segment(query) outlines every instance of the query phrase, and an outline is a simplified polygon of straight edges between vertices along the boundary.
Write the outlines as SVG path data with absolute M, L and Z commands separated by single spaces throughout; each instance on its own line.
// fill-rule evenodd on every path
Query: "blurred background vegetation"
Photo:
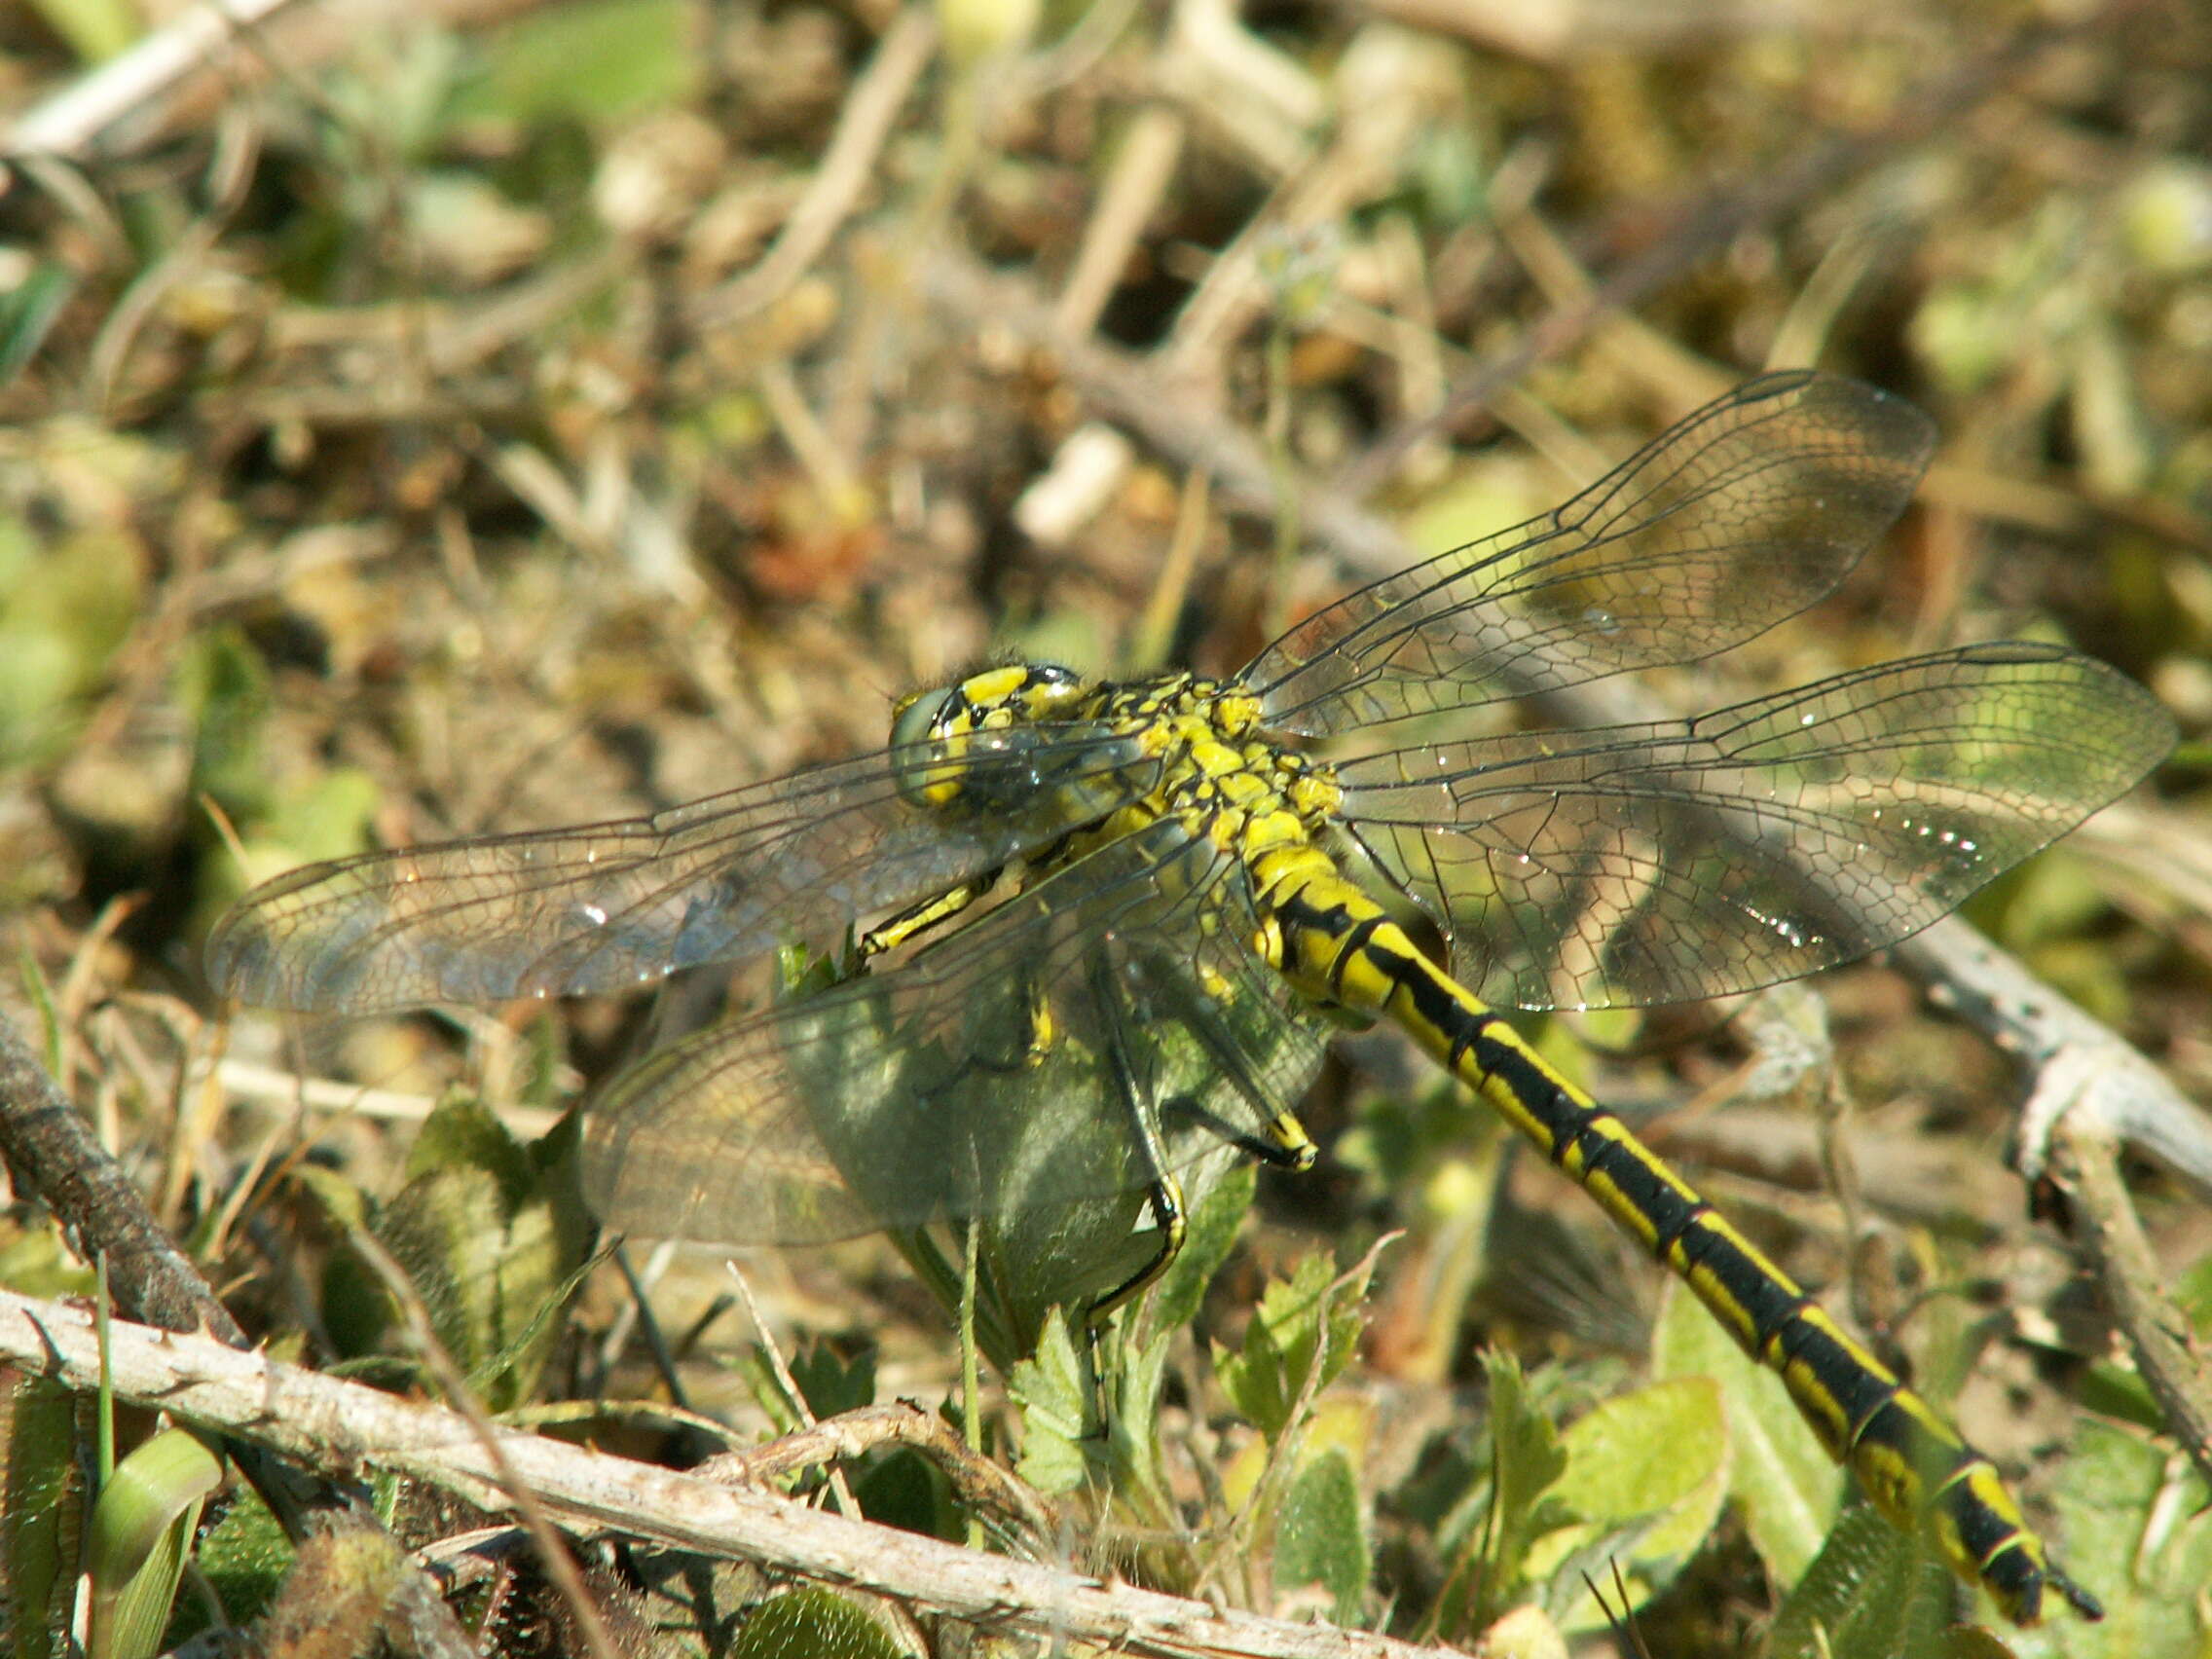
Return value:
M 419 1276 L 489 1405 L 654 1389 L 610 1267 L 571 1287 L 585 1248 L 528 1142 L 641 1041 L 642 1004 L 379 1020 L 309 1031 L 255 1014 L 219 1025 L 196 964 L 206 925 L 252 878 L 373 845 L 640 813 L 880 743 L 889 698 L 1000 652 L 1124 673 L 1173 658 L 1229 670 L 1283 621 L 1382 570 L 1337 531 L 1360 510 L 1443 548 L 1549 506 L 1664 424 L 1762 366 L 1817 362 L 1910 396 L 1938 422 L 1943 447 L 1907 521 L 1818 613 L 1657 687 L 1684 709 L 1955 640 L 2063 639 L 2138 676 L 2197 735 L 2212 709 L 2212 16 L 2199 4 L 1685 0 L 945 0 L 937 13 L 870 0 L 264 0 L 225 23 L 156 0 L 29 0 L 0 23 L 0 910 L 14 929 L 8 1006 L 250 1330 L 304 1360 L 419 1379 L 346 1233 L 369 1225 Z M 1379 1038 L 1352 1047 L 1310 1114 L 1334 1153 L 1302 1186 L 1272 1185 L 1199 1319 L 1226 1380 L 1186 1338 L 1158 1428 L 1155 1523 L 1231 1544 L 1234 1571 L 1106 1531 L 1084 1565 L 1272 1610 L 1469 1642 L 1503 1600 L 1468 1588 L 1478 1556 L 1572 1628 L 1604 1628 L 1571 1572 L 1594 1533 L 1509 1562 L 1475 1545 L 1507 1419 L 1538 1440 L 1611 1410 L 1638 1445 L 1697 1443 L 1641 1368 L 1689 1376 L 1657 1280 L 1565 1186 L 1467 1137 L 1404 1052 Z M 2206 1523 L 2136 1416 L 2148 1412 L 2004 1158 L 2019 1085 L 2009 1062 L 1879 964 L 1827 977 L 1810 1015 L 1835 1052 L 1786 1089 L 1750 1088 L 1753 1041 L 1711 1008 L 1549 1027 L 1542 1039 L 1887 1346 L 2023 1484 L 2118 1616 L 2015 1640 L 2021 1652 L 2202 1653 Z M 2184 765 L 1976 903 L 1974 920 L 2203 1096 L 2212 1081 L 2212 847 L 2201 767 Z M 1653 1653 L 1791 1652 L 1784 1561 L 1708 1461 L 1623 1589 Z M 811 1362 L 826 1402 L 945 1393 L 959 1363 L 946 1324 L 879 1243 L 748 1264 L 779 1342 L 865 1344 L 870 1366 Z M 1299 1261 L 1354 1262 L 1388 1228 L 1357 1353 L 1340 1350 L 1286 1448 L 1251 1314 L 1267 1284 L 1292 1325 L 1325 1298 Z M 657 1290 L 693 1404 L 762 1433 L 776 1396 L 716 1270 L 675 1265 Z M 83 1287 L 48 1222 L 18 1206 L 0 1246 L 14 1288 Z M 2147 1219 L 2184 1288 L 2212 1246 L 2202 1210 L 2147 1174 Z M 1255 1521 L 1247 1504 L 1277 1456 L 1308 1508 Z M 937 1502 L 887 1477 L 881 1512 L 912 1522 Z M 479 1295 L 460 1268 L 498 1253 L 512 1275 Z M 506 1652 L 559 1640 L 521 1620 L 487 1639 Z M 568 1325 L 533 1315 L 576 1287 Z

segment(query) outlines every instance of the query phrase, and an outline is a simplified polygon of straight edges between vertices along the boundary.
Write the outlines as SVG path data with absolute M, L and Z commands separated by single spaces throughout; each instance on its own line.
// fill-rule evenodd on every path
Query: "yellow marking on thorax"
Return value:
M 1023 686 L 1032 671 L 1027 664 L 1010 664 L 994 669 L 986 669 L 962 681 L 961 687 L 972 703 L 1003 706 Z

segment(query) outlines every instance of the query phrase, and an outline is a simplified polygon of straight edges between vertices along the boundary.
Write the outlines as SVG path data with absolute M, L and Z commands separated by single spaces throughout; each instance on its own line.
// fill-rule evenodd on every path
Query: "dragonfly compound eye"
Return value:
M 930 689 L 902 701 L 895 713 L 891 734 L 894 775 L 901 794 L 917 807 L 940 809 L 949 805 L 960 793 L 962 769 L 958 757 L 967 746 L 958 739 L 974 727 L 973 716 L 962 686 Z
M 944 727 L 952 722 L 963 705 L 959 687 L 935 687 L 902 699 L 895 713 L 890 738 L 893 748 L 903 748 L 945 735 Z

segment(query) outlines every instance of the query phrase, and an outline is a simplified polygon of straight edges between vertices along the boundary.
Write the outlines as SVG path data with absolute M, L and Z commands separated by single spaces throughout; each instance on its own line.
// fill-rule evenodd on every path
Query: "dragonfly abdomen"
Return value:
M 1620 1119 L 1558 1073 L 1499 1015 L 1427 959 L 1394 919 L 1309 848 L 1256 861 L 1255 887 L 1268 897 L 1273 920 L 1261 947 L 1306 996 L 1396 1020 L 1430 1055 L 1481 1095 L 1595 1198 L 1618 1226 L 1677 1274 L 1752 1357 L 1776 1373 L 1829 1455 L 1853 1469 L 1877 1506 L 1896 1524 L 1925 1532 L 1957 1573 L 1986 1586 L 2011 1619 L 2026 1625 L 2040 1619 L 2046 1586 L 2090 1618 L 2100 1616 L 2097 1603 L 2057 1569 L 1992 1464 L 1637 1137 Z

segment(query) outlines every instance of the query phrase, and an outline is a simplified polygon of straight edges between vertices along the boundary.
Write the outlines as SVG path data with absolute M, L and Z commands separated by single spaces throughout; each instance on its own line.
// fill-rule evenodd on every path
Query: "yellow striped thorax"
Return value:
M 1127 739 L 1134 763 L 1144 767 L 1147 787 L 1099 823 L 1066 822 L 1082 852 L 1163 818 L 1180 818 L 1197 838 L 1247 862 L 1276 848 L 1312 845 L 1321 838 L 1343 796 L 1330 769 L 1263 730 L 1260 699 L 1235 684 L 1179 672 L 1125 683 L 1094 682 L 1058 664 L 1019 663 L 985 668 L 951 684 L 906 695 L 894 708 L 891 738 L 895 752 L 913 755 L 899 770 L 901 793 L 914 805 L 940 811 L 1024 809 L 1016 780 L 999 780 L 975 760 L 1001 753 L 977 743 L 979 736 L 1060 724 Z

